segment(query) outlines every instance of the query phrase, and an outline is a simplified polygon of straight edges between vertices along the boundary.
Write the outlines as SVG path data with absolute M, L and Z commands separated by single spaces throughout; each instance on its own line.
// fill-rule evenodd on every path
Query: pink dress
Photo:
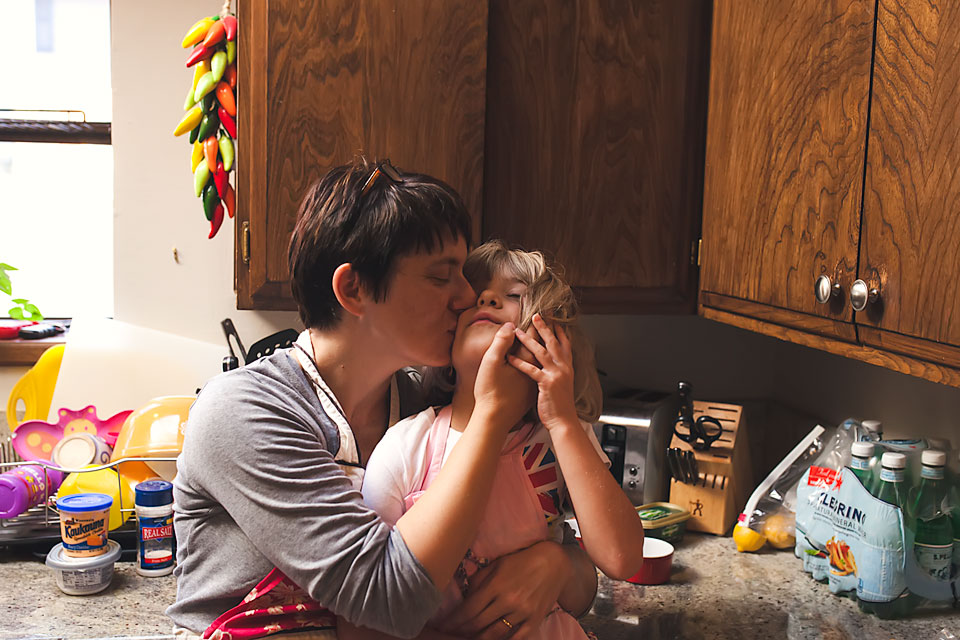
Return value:
M 542 496 L 536 491 L 522 454 L 526 441 L 540 425 L 527 424 L 520 430 L 512 433 L 501 455 L 489 500 L 476 536 L 457 572 L 446 590 L 439 610 L 432 620 L 438 622 L 444 620 L 464 598 L 471 576 L 495 559 L 549 538 Z M 429 486 L 438 474 L 444 457 L 452 410 L 448 405 L 439 412 L 431 428 L 427 445 L 427 472 L 418 490 L 405 497 L 405 508 L 409 508 Z M 555 640 L 584 639 L 588 637 L 575 618 L 556 604 L 532 638 Z

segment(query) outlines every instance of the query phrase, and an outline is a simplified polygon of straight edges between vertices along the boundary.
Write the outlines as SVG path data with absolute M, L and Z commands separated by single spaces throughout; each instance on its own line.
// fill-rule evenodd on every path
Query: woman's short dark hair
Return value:
M 297 303 L 301 320 L 306 328 L 327 329 L 336 326 L 340 317 L 341 307 L 332 290 L 332 274 L 341 264 L 350 263 L 358 274 L 362 283 L 378 301 L 385 299 L 391 282 L 392 271 L 397 259 L 415 253 L 429 253 L 442 247 L 445 241 L 463 239 L 469 248 L 471 241 L 471 220 L 459 194 L 442 180 L 421 174 L 400 174 L 397 182 L 391 166 L 381 171 L 381 165 L 359 158 L 351 164 L 336 167 L 309 188 L 299 208 L 297 222 L 291 237 L 288 253 L 293 295 Z

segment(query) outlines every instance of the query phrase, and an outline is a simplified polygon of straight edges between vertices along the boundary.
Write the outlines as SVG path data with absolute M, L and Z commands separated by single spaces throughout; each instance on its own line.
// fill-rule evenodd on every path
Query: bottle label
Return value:
M 852 469 L 843 469 L 833 483 L 820 481 L 836 473 L 828 474 L 814 465 L 798 485 L 796 523 L 797 549 L 804 561 L 804 568 L 817 579 L 826 579 L 830 590 L 835 593 L 856 592 L 859 599 L 882 603 L 895 600 L 907 589 L 904 574 L 903 518 L 901 510 L 895 506 L 876 499 L 858 482 Z M 814 475 L 819 479 L 811 482 Z
M 891 469 L 883 467 L 880 474 L 881 481 L 892 482 L 896 483 L 904 481 L 904 470 L 900 469 Z
M 931 576 L 938 580 L 948 581 L 950 579 L 953 545 L 933 545 L 916 543 L 914 547 L 918 565 Z
M 936 480 L 940 480 L 944 478 L 944 467 L 930 467 L 923 465 L 921 473 L 921 477 L 924 478 Z
M 954 537 L 953 541 L 952 552 L 952 564 L 958 568 L 958 577 L 960 577 L 960 539 Z
M 164 569 L 173 565 L 174 559 L 173 515 L 154 517 L 138 517 L 140 535 L 139 548 L 139 564 L 142 569 L 153 570 Z
M 870 470 L 869 460 L 863 458 L 853 457 L 851 461 L 850 467 L 855 470 Z

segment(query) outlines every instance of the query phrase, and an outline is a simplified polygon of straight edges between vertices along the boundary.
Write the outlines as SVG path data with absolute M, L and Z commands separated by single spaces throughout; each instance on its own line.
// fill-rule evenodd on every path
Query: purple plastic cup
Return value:
M 34 464 L 25 464 L 0 474 L 0 519 L 14 518 L 31 508 L 43 502 L 47 496 L 54 495 L 64 479 L 64 473 L 47 467 L 46 472 L 42 466 Z

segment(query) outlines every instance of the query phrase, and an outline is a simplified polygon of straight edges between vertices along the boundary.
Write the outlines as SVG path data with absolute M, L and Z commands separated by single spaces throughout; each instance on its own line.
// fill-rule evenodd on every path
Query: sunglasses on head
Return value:
M 361 197 L 365 196 L 369 190 L 371 190 L 379 177 L 384 176 L 392 182 L 396 184 L 403 184 L 403 179 L 399 170 L 392 166 L 388 159 L 378 163 L 374 170 L 367 179 L 364 184 L 361 191 Z

